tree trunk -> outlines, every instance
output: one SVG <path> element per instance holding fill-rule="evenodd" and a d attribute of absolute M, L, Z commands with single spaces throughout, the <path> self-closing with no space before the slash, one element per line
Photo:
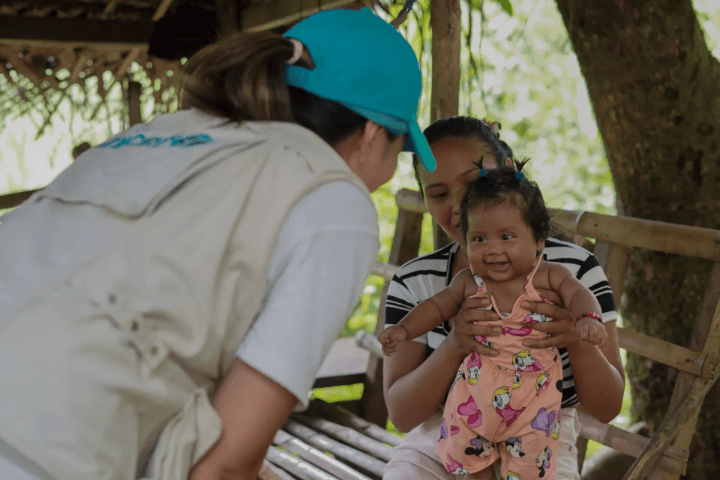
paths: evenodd
<path fill-rule="evenodd" d="M 640 218 L 720 229 L 720 136 L 720 65 L 709 51 L 690 0 L 651 0 L 632 2 L 621 0 L 556 0 L 586 81 L 623 214 Z M 620 306 L 623 319 L 629 327 L 687 347 L 709 276 L 710 264 L 706 261 L 633 249 L 624 297 Z M 627 370 L 632 389 L 634 419 L 646 419 L 657 427 L 667 411 L 677 372 L 629 354 Z M 720 479 L 720 413 L 719 386 L 706 397 L 693 444 L 687 479 Z"/>

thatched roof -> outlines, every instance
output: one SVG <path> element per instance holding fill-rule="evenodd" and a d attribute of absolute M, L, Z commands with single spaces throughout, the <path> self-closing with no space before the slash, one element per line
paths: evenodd
<path fill-rule="evenodd" d="M 172 81 L 173 73 L 179 69 L 179 60 L 190 55 L 215 39 L 217 34 L 238 29 L 253 31 L 285 27 L 318 10 L 358 5 L 358 0 L 10 0 L 0 4 L 0 74 L 16 86 L 16 97 L 33 91 L 64 90 L 72 84 L 84 84 L 88 78 L 110 72 L 116 82 L 125 77 L 132 62 L 137 62 L 151 78 L 163 83 L 154 89 L 162 92 Z M 111 87 L 105 82 L 98 82 L 98 93 L 102 96 Z M 17 82 L 18 74 L 24 75 L 32 84 Z"/>

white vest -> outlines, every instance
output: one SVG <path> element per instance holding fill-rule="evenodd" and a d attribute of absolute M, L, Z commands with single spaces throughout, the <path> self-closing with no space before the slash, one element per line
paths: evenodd
<path fill-rule="evenodd" d="M 0 399 L 0 437 L 60 480 L 130 480 L 141 474 L 147 463 L 147 478 L 180 480 L 220 436 L 220 420 L 207 399 L 232 363 L 236 349 L 262 305 L 265 294 L 269 258 L 285 217 L 300 198 L 324 183 L 341 179 L 368 191 L 333 149 L 311 132 L 293 123 L 253 122 L 238 128 L 194 111 L 183 111 L 131 128 L 81 156 L 51 184 L 1 220 L 0 244 L 12 245 L 24 233 L 12 228 L 44 201 L 60 209 L 89 210 L 106 218 L 111 230 L 77 232 L 79 241 L 91 234 L 103 239 L 98 248 L 76 254 L 84 260 L 67 265 L 49 252 L 30 252 L 27 268 L 9 252 L 0 253 L 0 377 L 4 386 Z"/>

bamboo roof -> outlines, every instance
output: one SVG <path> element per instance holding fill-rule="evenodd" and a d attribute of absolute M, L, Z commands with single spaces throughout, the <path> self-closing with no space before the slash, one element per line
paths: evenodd
<path fill-rule="evenodd" d="M 0 74 L 17 86 L 15 96 L 31 95 L 29 91 L 64 90 L 74 84 L 84 84 L 91 77 L 108 78 L 107 72 L 113 75 L 110 82 L 97 82 L 97 93 L 103 96 L 113 84 L 127 75 L 133 61 L 145 70 L 149 77 L 161 83 L 154 89 L 161 92 L 172 83 L 173 72 L 179 71 L 180 60 L 215 40 L 218 34 L 235 30 L 254 31 L 283 28 L 317 11 L 326 9 L 359 6 L 358 0 L 49 0 L 8 0 L 0 3 Z M 31 82 L 18 83 L 18 73 Z"/>

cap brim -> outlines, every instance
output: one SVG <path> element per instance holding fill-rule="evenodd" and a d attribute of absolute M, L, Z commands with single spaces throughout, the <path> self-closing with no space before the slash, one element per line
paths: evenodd
<path fill-rule="evenodd" d="M 424 168 L 429 172 L 433 172 L 437 166 L 432 152 L 426 138 L 422 132 L 417 122 L 410 122 L 409 129 L 404 149 L 404 151 L 411 152 L 417 154 Z"/>

